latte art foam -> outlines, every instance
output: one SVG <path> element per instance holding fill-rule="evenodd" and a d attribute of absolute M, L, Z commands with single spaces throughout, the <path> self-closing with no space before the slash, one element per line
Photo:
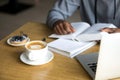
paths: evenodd
<path fill-rule="evenodd" d="M 43 43 L 37 42 L 32 42 L 26 46 L 28 47 L 26 48 L 33 50 L 37 50 L 45 48 L 45 45 Z"/>
<path fill-rule="evenodd" d="M 41 49 L 43 47 L 40 45 L 32 45 L 31 44 L 30 49 Z"/>

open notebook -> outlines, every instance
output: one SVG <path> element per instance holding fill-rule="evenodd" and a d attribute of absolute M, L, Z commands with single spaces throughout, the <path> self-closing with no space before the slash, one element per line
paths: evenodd
<path fill-rule="evenodd" d="M 115 33 L 113 34 L 104 35 L 101 40 L 100 49 L 101 50 L 97 53 L 83 54 L 81 54 L 76 56 L 76 59 L 81 63 L 84 68 L 90 75 L 93 79 L 98 80 L 111 80 L 111 79 L 120 77 L 120 33 Z"/>
<path fill-rule="evenodd" d="M 100 31 L 101 29 L 107 27 L 112 28 L 116 28 L 116 26 L 112 24 L 108 23 L 97 23 L 93 25 L 89 25 L 88 23 L 84 22 L 73 22 L 75 23 L 71 23 L 71 24 L 75 30 L 75 32 L 71 34 L 64 35 L 52 34 L 48 37 L 53 38 L 59 38 L 70 39 L 74 39 L 78 41 L 87 41 L 100 40 L 101 36 Z"/>

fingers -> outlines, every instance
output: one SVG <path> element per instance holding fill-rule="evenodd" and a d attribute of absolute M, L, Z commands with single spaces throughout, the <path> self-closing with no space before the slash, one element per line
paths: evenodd
<path fill-rule="evenodd" d="M 60 24 L 57 24 L 54 28 L 54 32 L 57 34 L 67 34 L 67 32 L 68 31 L 64 30 L 64 26 L 61 22 Z"/>
<path fill-rule="evenodd" d="M 66 22 L 64 22 L 64 31 L 65 29 L 68 34 L 75 32 L 74 28 L 72 27 L 70 23 Z"/>
<path fill-rule="evenodd" d="M 104 28 L 100 30 L 103 32 L 114 33 L 116 33 L 117 29 L 118 28 Z"/>
<path fill-rule="evenodd" d="M 61 35 L 65 34 L 69 34 L 74 32 L 75 31 L 73 27 L 72 28 L 71 24 L 66 21 L 60 20 L 56 22 L 55 21 L 54 28 L 54 32 L 57 34 L 63 34 Z"/>

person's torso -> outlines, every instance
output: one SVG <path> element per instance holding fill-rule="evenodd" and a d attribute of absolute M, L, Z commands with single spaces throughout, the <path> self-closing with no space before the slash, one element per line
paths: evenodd
<path fill-rule="evenodd" d="M 120 0 L 80 0 L 80 12 L 82 20 L 91 24 L 94 24 L 95 22 L 106 23 L 112 23 L 116 25 L 118 27 L 120 27 L 120 21 L 119 23 L 120 19 L 120 15 L 119 17 L 120 9 L 119 10 L 120 6 Z"/>

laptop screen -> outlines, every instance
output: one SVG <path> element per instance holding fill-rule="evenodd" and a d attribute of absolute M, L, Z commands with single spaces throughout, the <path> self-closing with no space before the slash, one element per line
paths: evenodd
<path fill-rule="evenodd" d="M 112 34 L 104 35 L 101 40 L 99 55 L 98 60 L 96 75 L 95 79 L 98 80 L 105 80 L 114 78 L 119 77 L 120 77 L 120 33 L 116 33 Z"/>
<path fill-rule="evenodd" d="M 80 62 L 83 67 L 93 79 L 98 80 L 106 80 L 114 78 L 120 77 L 120 33 L 115 33 L 113 34 L 103 35 L 100 45 L 100 49 L 98 53 L 94 53 L 93 51 L 93 53 L 85 54 L 80 54 L 76 56 L 76 59 Z M 96 71 L 96 67 L 97 65 L 97 69 Z"/>

